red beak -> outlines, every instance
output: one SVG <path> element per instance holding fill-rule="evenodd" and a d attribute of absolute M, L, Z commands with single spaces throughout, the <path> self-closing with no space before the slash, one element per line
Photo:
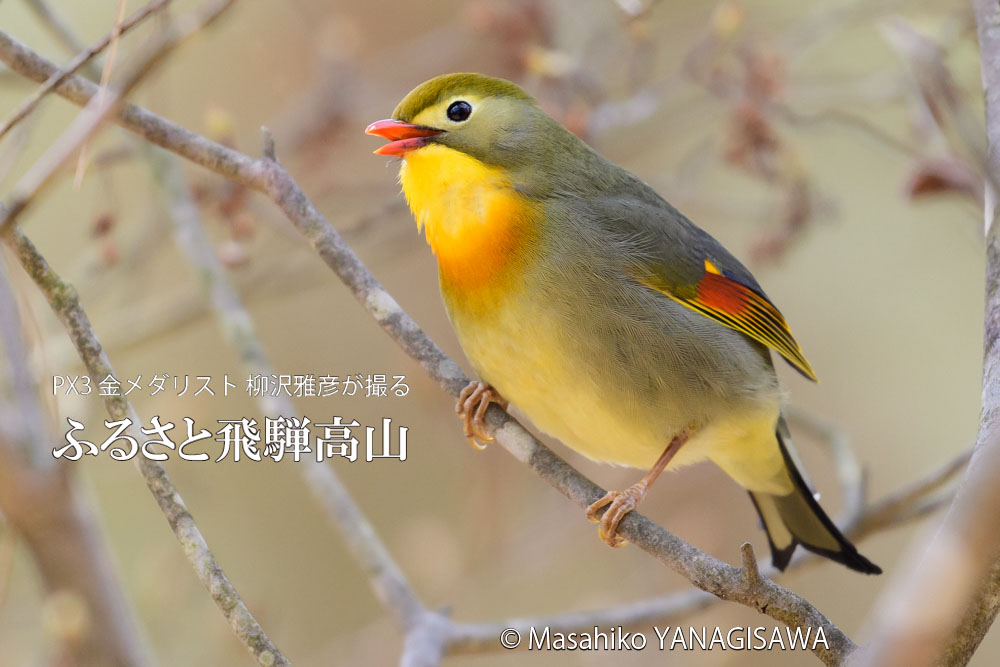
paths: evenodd
<path fill-rule="evenodd" d="M 391 142 L 374 151 L 374 153 L 380 155 L 402 157 L 408 152 L 424 146 L 428 143 L 427 139 L 440 133 L 443 131 L 415 125 L 392 119 L 375 121 L 366 128 L 365 133 L 371 135 L 375 135 L 385 138 Z"/>

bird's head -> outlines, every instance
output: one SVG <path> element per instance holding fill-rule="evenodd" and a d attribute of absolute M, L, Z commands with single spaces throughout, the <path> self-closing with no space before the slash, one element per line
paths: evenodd
<path fill-rule="evenodd" d="M 391 118 L 370 124 L 365 132 L 388 139 L 389 143 L 376 150 L 377 154 L 405 158 L 407 166 L 426 147 L 444 147 L 469 157 L 484 168 L 500 170 L 521 194 L 541 199 L 555 193 L 581 196 L 598 192 L 606 193 L 635 188 L 635 178 L 601 156 L 543 111 L 532 97 L 516 85 L 506 80 L 473 73 L 457 73 L 438 76 L 416 87 L 397 106 Z M 421 159 L 420 171 L 426 171 L 433 162 Z"/>
<path fill-rule="evenodd" d="M 558 126 L 537 105 L 533 98 L 516 85 L 508 81 L 479 74 L 459 73 L 439 76 L 419 85 L 401 101 L 389 119 L 377 121 L 367 128 L 366 133 L 383 137 L 391 142 L 375 150 L 376 154 L 403 157 L 425 146 L 439 144 L 466 154 L 486 164 L 503 167 L 516 167 L 531 159 L 538 149 L 538 141 Z"/>

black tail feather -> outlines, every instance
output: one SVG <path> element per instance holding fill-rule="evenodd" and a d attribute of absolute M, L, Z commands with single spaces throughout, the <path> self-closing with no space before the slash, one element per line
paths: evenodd
<path fill-rule="evenodd" d="M 751 491 L 750 495 L 767 534 L 772 553 L 772 561 L 775 567 L 782 571 L 787 566 L 797 545 L 865 574 L 880 574 L 883 570 L 858 552 L 855 546 L 847 540 L 818 503 L 794 461 L 787 443 L 783 420 L 779 419 L 776 435 L 793 488 L 792 494 L 780 496 Z"/>

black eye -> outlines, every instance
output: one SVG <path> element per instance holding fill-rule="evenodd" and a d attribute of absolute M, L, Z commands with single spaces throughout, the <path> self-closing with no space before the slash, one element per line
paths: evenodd
<path fill-rule="evenodd" d="M 472 107 L 468 102 L 460 100 L 452 103 L 447 110 L 447 116 L 451 121 L 458 122 L 466 121 L 472 112 Z"/>

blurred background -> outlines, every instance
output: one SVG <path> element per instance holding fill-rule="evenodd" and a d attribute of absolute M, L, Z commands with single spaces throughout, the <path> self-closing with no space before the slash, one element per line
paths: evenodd
<path fill-rule="evenodd" d="M 542 0 L 357 3 L 335 0 L 236 3 L 218 22 L 183 45 L 132 97 L 133 101 L 201 134 L 257 156 L 261 124 L 272 128 L 281 161 L 384 285 L 437 343 L 468 370 L 438 299 L 435 262 L 402 202 L 395 161 L 370 154 L 382 141 L 362 134 L 366 123 L 389 116 L 397 101 L 424 79 L 450 71 L 478 71 L 519 81 L 553 115 L 611 159 L 632 170 L 745 261 L 786 316 L 822 382 L 815 386 L 778 363 L 790 403 L 847 433 L 867 475 L 870 498 L 877 499 L 944 463 L 973 442 L 978 421 L 982 323 L 981 96 L 974 24 L 966 3 L 955 1 L 764 1 Z M 479 453 L 466 445 L 450 399 L 385 335 L 270 202 L 184 162 L 184 185 L 198 205 L 213 247 L 241 294 L 277 373 L 406 376 L 407 396 L 296 398 L 296 414 L 320 423 L 335 415 L 376 426 L 384 416 L 409 428 L 407 461 L 331 462 L 426 604 L 465 622 L 593 609 L 691 587 L 637 548 L 607 549 L 581 512 L 498 446 Z M 149 168 L 148 147 L 111 127 L 90 143 L 83 182 L 75 189 L 71 170 L 19 220 L 58 272 L 75 285 L 120 378 L 228 375 L 238 386 L 226 397 L 131 394 L 139 416 L 214 428 L 215 420 L 264 417 L 245 389 L 247 373 L 213 317 L 198 276 L 174 242 L 165 191 Z M 292 462 L 189 463 L 172 456 L 166 466 L 226 573 L 275 643 L 298 665 L 379 665 L 396 663 L 403 641 Z M 136 469 L 105 454 L 70 464 L 95 508 L 116 569 L 156 659 L 163 665 L 252 664 L 197 579 Z M 666 476 L 643 503 L 643 513 L 717 558 L 736 563 L 744 540 L 766 555 L 766 540 L 744 491 L 707 463 Z M 0 530 L 0 665 L 47 665 L 61 626 L 59 601 L 46 594 L 30 552 L 8 525 Z M 96 439 L 107 413 L 98 397 L 51 396 L 52 376 L 85 374 L 61 327 L 10 255 L 6 260 L 56 434 L 72 416 Z M 807 598 L 855 640 L 865 640 L 864 620 L 888 577 L 863 577 L 827 561 L 791 572 L 779 581 Z M 76 115 L 77 108 L 52 96 L 0 143 L 0 193 L 3 197 Z M 498 665 L 660 664 L 666 657 L 649 649 L 637 654 L 499 652 L 449 658 L 448 664 Z M 0 2 L 0 28 L 61 65 L 74 55 L 23 0 Z M 114 25 L 118 0 L 48 1 L 84 45 L 94 43 Z M 673 652 L 676 664 L 804 665 L 811 655 L 714 651 Z M 915 523 L 867 538 L 859 549 L 890 573 L 924 525 Z M 832 463 L 804 432 L 795 439 L 832 515 L 842 507 Z M 771 618 L 722 602 L 670 625 L 775 627 Z M 593 464 L 554 442 L 555 450 L 605 488 L 623 488 L 641 473 Z M 0 69 L 0 116 L 7 116 L 36 86 Z M 155 21 L 123 38 L 117 58 L 126 64 L 152 32 Z M 975 664 L 1000 661 L 996 633 L 983 644 Z M 175 16 L 198 4 L 177 0 Z"/>

